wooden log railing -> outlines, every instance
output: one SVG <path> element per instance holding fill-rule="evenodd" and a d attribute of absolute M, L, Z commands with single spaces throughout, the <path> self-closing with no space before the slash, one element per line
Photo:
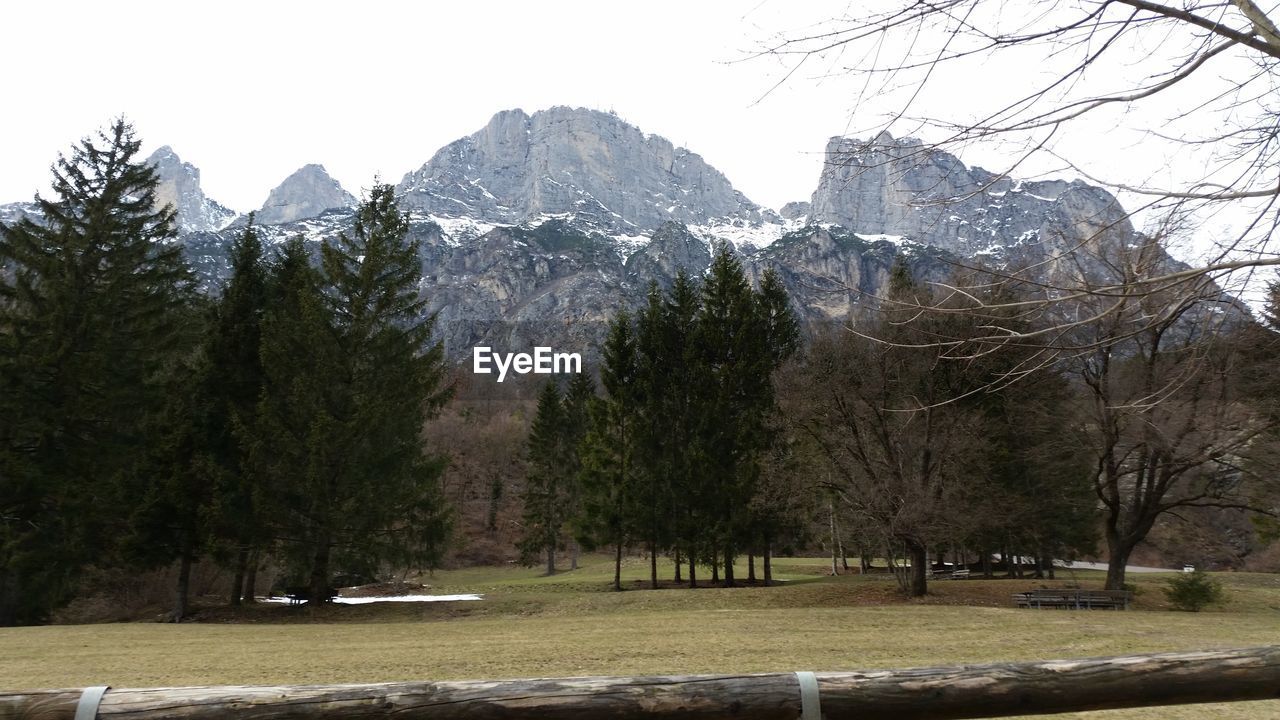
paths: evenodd
<path fill-rule="evenodd" d="M 125 720 L 265 720 L 306 719 L 484 720 L 502 718 L 577 720 L 687 718 L 874 720 L 937 720 L 998 717 L 1180 704 L 1280 698 L 1280 646 L 1250 649 L 902 670 L 741 675 L 591 678 L 261 687 L 239 686 L 109 690 L 95 709 L 92 699 L 77 717 Z M 0 720 L 76 720 L 82 689 L 0 693 Z"/>

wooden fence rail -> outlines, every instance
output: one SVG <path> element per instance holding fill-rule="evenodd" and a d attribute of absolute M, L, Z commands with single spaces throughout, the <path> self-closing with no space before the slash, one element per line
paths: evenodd
<path fill-rule="evenodd" d="M 1135 707 L 1280 698 L 1280 646 L 1248 649 L 923 669 L 716 676 L 668 676 L 259 687 L 238 686 L 108 690 L 96 708 L 96 717 L 106 720 L 336 720 L 340 719 L 453 720 L 523 719 L 528 720 L 682 719 L 741 718 L 745 720 L 937 720 L 998 717 Z M 84 689 L 0 693 L 0 720 L 93 720 L 95 712 L 91 698 L 76 717 Z"/>

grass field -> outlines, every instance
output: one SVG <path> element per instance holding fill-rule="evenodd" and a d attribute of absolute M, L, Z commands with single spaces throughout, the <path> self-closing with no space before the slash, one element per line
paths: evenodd
<path fill-rule="evenodd" d="M 234 613 L 213 607 L 201 612 L 202 622 L 177 625 L 145 623 L 0 629 L 0 687 L 7 689 L 69 687 L 102 684 L 124 687 L 215 684 L 265 684 L 681 673 L 724 673 L 905 667 L 1280 644 L 1280 575 L 1223 574 L 1230 600 L 1226 605 L 1196 614 L 1167 611 L 1159 589 L 1167 575 L 1132 576 L 1139 588 L 1136 610 L 1125 612 L 1012 609 L 1010 594 L 1052 582 L 1031 580 L 969 580 L 932 583 L 930 597 L 911 602 L 901 599 L 891 578 L 883 576 L 826 577 L 827 560 L 778 560 L 779 587 L 609 592 L 612 567 L 606 559 L 589 557 L 580 570 L 546 578 L 527 568 L 485 568 L 443 572 L 425 580 L 433 593 L 483 592 L 484 600 L 474 602 L 307 607 L 259 606 Z M 1262 720 L 1280 717 L 1280 701 L 1101 713 L 1062 717 Z M 625 567 L 628 588 L 647 574 L 647 564 L 636 558 Z M 1101 573 L 1077 572 L 1073 578 L 1086 586 L 1100 586 Z M 1056 584 L 1074 580 L 1064 572 Z"/>

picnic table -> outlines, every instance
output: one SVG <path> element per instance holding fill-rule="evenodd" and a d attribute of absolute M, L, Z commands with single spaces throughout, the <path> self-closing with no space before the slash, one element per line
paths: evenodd
<path fill-rule="evenodd" d="M 1121 610 L 1128 609 L 1133 597 L 1132 592 L 1124 591 L 1090 590 L 1067 588 L 1055 588 L 1053 589 L 1040 589 L 1014 594 L 1013 598 L 1016 605 L 1021 608 L 1084 609 L 1106 609 Z"/>

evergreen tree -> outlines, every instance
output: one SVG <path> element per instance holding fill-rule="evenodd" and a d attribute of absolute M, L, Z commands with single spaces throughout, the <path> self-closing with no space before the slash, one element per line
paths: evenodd
<path fill-rule="evenodd" d="M 5 347 L 0 386 L 5 391 L 0 423 L 0 624 L 40 622 L 72 592 L 79 571 L 89 560 L 101 561 L 121 534 L 120 519 L 126 517 L 127 491 L 136 481 L 137 449 L 149 445 L 162 410 L 192 295 L 190 276 L 175 244 L 174 210 L 155 208 L 157 178 L 153 169 L 135 159 L 141 143 L 123 118 L 58 159 L 53 168 L 54 199 L 35 197 L 44 221 L 25 219 L 3 230 L 0 247 L 0 329 Z"/>
<path fill-rule="evenodd" d="M 339 386 L 344 370 L 330 311 L 321 289 L 321 278 L 312 264 L 300 237 L 285 242 L 271 268 L 268 282 L 270 301 L 261 326 L 261 354 L 264 388 L 250 426 L 240 431 L 249 451 L 250 471 L 256 482 L 251 502 L 269 519 L 273 534 L 282 540 L 283 558 L 293 579 L 309 578 L 316 554 L 321 554 L 325 575 L 334 535 L 329 507 L 336 501 L 329 453 L 338 441 L 335 414 L 342 400 Z"/>
<path fill-rule="evenodd" d="M 623 550 L 633 535 L 635 505 L 637 400 L 637 363 L 635 339 L 631 316 L 623 310 L 612 320 L 602 352 L 601 383 L 606 394 L 592 402 L 590 425 L 581 447 L 582 464 L 582 512 L 578 521 L 578 534 L 588 546 L 613 546 L 615 557 L 614 590 L 622 591 L 620 570 Z"/>
<path fill-rule="evenodd" d="M 724 586 L 735 585 L 733 564 L 749 526 L 746 508 L 753 495 L 759 472 L 759 455 L 766 443 L 765 422 L 771 399 L 769 376 L 773 368 L 774 349 L 770 348 L 763 316 L 739 262 L 727 249 L 722 249 L 713 260 L 702 288 L 702 302 L 698 317 L 700 362 L 704 369 L 707 392 L 696 435 L 706 461 L 704 472 L 708 483 L 715 547 L 724 560 Z"/>
<path fill-rule="evenodd" d="M 661 474 L 669 484 L 671 518 L 670 541 L 678 555 L 688 560 L 689 587 L 697 586 L 697 561 L 714 552 L 708 541 L 707 533 L 711 499 L 702 469 L 706 456 L 696 434 L 705 411 L 704 394 L 709 390 L 699 349 L 699 329 L 697 321 L 701 308 L 700 290 L 682 270 L 677 275 L 661 307 L 660 340 L 654 355 L 645 359 L 646 386 L 655 388 L 654 378 L 662 378 L 661 389 L 647 396 L 646 411 L 652 419 L 648 427 L 655 429 L 646 456 L 662 460 Z"/>
<path fill-rule="evenodd" d="M 693 440 L 700 407 L 696 400 L 703 385 L 696 348 L 696 317 L 700 302 L 697 289 L 683 270 L 679 271 L 666 297 L 655 283 L 651 283 L 645 307 L 638 314 L 636 341 L 636 402 L 638 419 L 636 438 L 638 448 L 636 492 L 640 516 L 636 518 L 637 530 L 650 552 L 650 585 L 657 588 L 657 557 L 660 551 L 672 549 L 686 557 L 697 558 L 700 550 L 696 546 L 706 529 L 700 526 L 701 504 L 707 499 L 701 490 L 697 468 L 699 446 Z M 691 564 L 691 579 L 696 583 L 696 571 Z"/>
<path fill-rule="evenodd" d="M 447 459 L 427 451 L 420 436 L 424 425 L 450 397 L 451 389 L 445 385 L 443 346 L 430 340 L 435 316 L 425 316 L 426 299 L 420 296 L 421 266 L 419 240 L 409 238 L 409 217 L 398 210 L 392 185 L 376 184 L 357 211 L 352 233 L 340 233 L 336 241 L 322 246 L 322 269 L 342 366 L 339 403 L 334 414 L 338 443 L 329 451 L 330 501 L 320 508 L 321 525 L 339 554 L 337 560 L 368 575 L 381 560 L 407 567 L 433 567 L 439 561 L 449 521 L 439 484 Z M 311 578 L 313 592 L 328 582 L 328 565 L 322 560 L 324 540 L 318 540 Z"/>
<path fill-rule="evenodd" d="M 305 265 L 303 247 L 295 243 L 280 260 L 276 281 L 287 301 L 268 312 L 262 328 L 262 361 L 268 383 L 259 412 L 254 468 L 261 468 L 273 510 L 286 523 L 282 529 L 296 570 L 305 574 L 313 597 L 324 597 L 335 568 L 366 575 L 376 574 L 382 562 L 404 567 L 429 567 L 437 563 L 449 522 L 438 483 L 446 460 L 427 451 L 420 436 L 424 422 L 448 399 L 441 344 L 429 342 L 434 317 L 424 318 L 425 300 L 418 295 L 421 272 L 418 241 L 410 239 L 408 218 L 397 209 L 393 187 L 377 184 L 358 208 L 352 231 L 321 247 L 322 273 Z"/>
<path fill-rule="evenodd" d="M 560 533 L 567 516 L 568 492 L 565 480 L 570 453 L 566 441 L 566 411 L 556 382 L 552 380 L 545 383 L 539 395 L 536 412 L 531 426 L 528 443 L 527 478 L 524 499 L 523 523 L 524 531 L 520 546 L 522 557 L 527 564 L 532 564 L 534 558 L 545 552 L 547 575 L 555 574 L 556 551 L 560 543 Z"/>
<path fill-rule="evenodd" d="M 212 401 L 207 440 L 211 458 L 219 469 L 216 496 L 216 512 L 219 535 L 230 547 L 234 568 L 230 601 L 233 605 L 245 600 L 253 602 L 257 558 L 266 539 L 255 500 L 254 478 L 248 463 L 248 444 L 243 437 L 245 428 L 251 427 L 263 391 L 264 375 L 261 359 L 261 327 L 268 299 L 268 291 L 262 244 L 254 227 L 252 214 L 248 225 L 230 246 L 231 276 L 215 307 L 215 315 L 207 342 L 208 370 L 203 379 L 203 388 Z"/>
<path fill-rule="evenodd" d="M 166 566 L 176 559 L 179 567 L 173 606 L 167 618 L 178 623 L 187 616 L 191 567 L 208 548 L 212 538 L 210 523 L 214 492 L 220 480 L 220 469 L 214 460 L 211 443 L 216 404 L 207 379 L 213 374 L 208 358 L 194 336 L 188 346 L 192 349 L 170 373 L 170 392 L 147 445 L 137 449 L 140 465 L 128 494 L 134 499 L 126 509 L 129 521 L 120 534 L 124 560 L 136 567 L 149 569 Z M 192 323 L 193 328 L 201 327 L 202 323 Z"/>
<path fill-rule="evenodd" d="M 566 484 L 565 501 L 565 517 L 571 519 L 581 514 L 581 482 L 583 445 L 590 423 L 591 404 L 595 397 L 595 384 L 590 374 L 584 372 L 575 374 L 568 384 L 563 397 L 564 419 L 564 439 L 566 450 L 565 480 Z M 576 570 L 578 566 L 578 544 L 573 538 L 570 570 Z"/>

